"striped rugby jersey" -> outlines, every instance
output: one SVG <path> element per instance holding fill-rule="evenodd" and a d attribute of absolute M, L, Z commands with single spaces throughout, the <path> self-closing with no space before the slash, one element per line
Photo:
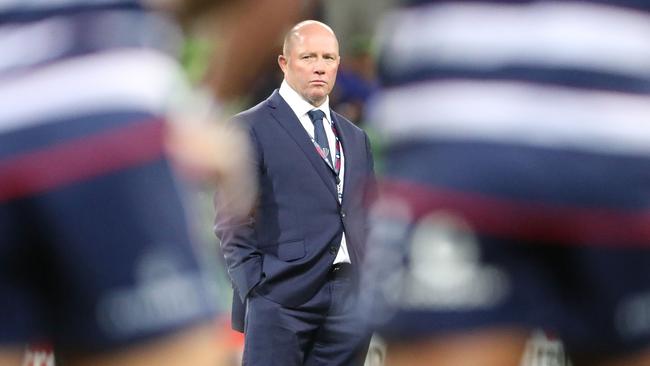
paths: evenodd
<path fill-rule="evenodd" d="M 468 1 L 450 2 L 420 2 L 388 15 L 379 33 L 379 70 L 385 87 L 369 105 L 369 119 L 387 141 L 386 184 L 389 190 L 412 203 L 411 209 L 422 214 L 436 208 L 460 209 L 481 231 L 520 238 L 595 244 L 650 244 L 650 190 L 647 174 L 650 164 L 650 5 L 640 1 Z M 566 185 L 565 189 L 548 189 L 555 185 Z M 509 177 L 510 183 L 503 183 L 499 177 Z M 555 221 L 552 231 L 547 225 Z"/>

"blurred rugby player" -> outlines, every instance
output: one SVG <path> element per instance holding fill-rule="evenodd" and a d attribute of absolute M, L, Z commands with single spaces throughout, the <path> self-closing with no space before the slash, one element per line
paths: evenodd
<path fill-rule="evenodd" d="M 370 108 L 370 117 L 387 142 L 382 198 L 375 206 L 366 287 L 375 286 L 366 296 L 369 319 L 388 340 L 387 365 L 519 365 L 522 349 L 531 329 L 541 328 L 562 336 L 575 365 L 650 365 L 650 111 L 650 5 L 643 1 L 416 1 L 388 16 L 378 38 L 381 46 L 379 67 L 385 87 Z"/>
<path fill-rule="evenodd" d="M 214 103 L 200 103 L 187 84 L 175 55 L 181 35 L 170 15 L 187 20 L 213 11 L 214 2 L 197 1 L 142 2 L 111 0 L 8 1 L 0 2 L 0 156 L 0 365 L 21 365 L 25 344 L 43 339 L 53 343 L 59 361 L 66 365 L 219 365 L 221 356 L 215 332 L 216 294 L 211 271 L 199 260 L 202 250 L 196 243 L 187 212 L 185 181 L 179 177 L 172 161 L 181 164 L 185 170 L 215 179 L 225 188 L 237 187 L 238 210 L 245 213 L 254 191 L 236 162 L 246 161 L 245 146 L 231 149 L 234 133 L 222 128 L 204 128 L 213 117 Z M 232 66 L 231 58 L 246 56 L 254 47 L 272 48 L 273 43 L 231 42 L 218 63 L 214 63 L 210 72 L 222 76 L 210 85 L 214 94 L 229 98 L 248 81 L 218 70 Z M 278 2 L 258 1 L 255 14 L 278 14 L 276 18 L 248 33 L 262 32 L 254 42 L 282 34 L 293 21 L 295 1 L 286 1 L 282 14 L 275 9 Z M 232 26 L 250 27 L 260 18 L 250 18 Z M 244 60 L 236 66 L 256 69 L 255 61 Z M 252 1 L 239 1 L 236 9 L 252 8 Z M 208 137 L 197 143 L 198 130 Z M 149 5 L 169 12 L 150 11 Z M 228 14 L 242 14 L 240 9 Z"/>

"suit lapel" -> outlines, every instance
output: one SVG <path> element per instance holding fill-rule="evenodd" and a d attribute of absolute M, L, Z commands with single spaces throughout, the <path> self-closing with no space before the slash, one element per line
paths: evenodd
<path fill-rule="evenodd" d="M 349 210 L 350 198 L 359 193 L 359 185 L 363 180 L 362 174 L 357 170 L 351 168 L 356 160 L 363 156 L 365 157 L 365 152 L 362 153 L 359 145 L 354 143 L 354 138 L 355 132 L 352 126 L 344 121 L 342 117 L 331 111 L 332 120 L 337 130 L 345 158 L 344 160 L 345 166 L 344 188 L 341 207 L 344 212 Z M 353 263 L 359 261 L 361 257 L 359 252 L 359 248 L 352 236 L 347 236 L 347 247 Z"/>
<path fill-rule="evenodd" d="M 283 127 L 300 148 L 321 178 L 332 195 L 336 198 L 337 196 L 333 174 L 331 170 L 316 150 L 309 136 L 292 110 L 276 90 L 268 100 L 270 109 L 270 113 L 275 120 Z"/>

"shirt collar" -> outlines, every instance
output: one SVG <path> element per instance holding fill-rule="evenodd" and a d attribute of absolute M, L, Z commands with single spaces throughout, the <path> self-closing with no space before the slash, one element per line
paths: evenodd
<path fill-rule="evenodd" d="M 299 94 L 284 80 L 283 81 L 279 89 L 279 93 L 299 119 L 307 115 L 307 112 L 318 109 L 324 112 L 328 121 L 332 121 L 330 113 L 329 102 L 329 97 L 326 97 L 325 102 L 318 107 L 315 107 L 307 101 Z"/>

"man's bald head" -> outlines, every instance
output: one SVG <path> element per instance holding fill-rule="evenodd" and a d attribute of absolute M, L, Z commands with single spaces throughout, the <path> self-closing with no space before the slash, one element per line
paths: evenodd
<path fill-rule="evenodd" d="M 326 99 L 334 86 L 340 60 L 338 40 L 330 27 L 318 21 L 308 20 L 296 24 L 287 34 L 284 41 L 283 54 L 278 56 L 278 63 L 284 74 L 286 82 L 307 101 L 315 106 L 320 106 Z"/>
<path fill-rule="evenodd" d="M 287 32 L 284 38 L 283 47 L 283 55 L 288 56 L 294 43 L 301 40 L 305 36 L 304 32 L 323 31 L 330 33 L 334 38 L 338 45 L 338 41 L 334 32 L 328 25 L 318 21 L 314 20 L 306 20 L 298 23 Z"/>

